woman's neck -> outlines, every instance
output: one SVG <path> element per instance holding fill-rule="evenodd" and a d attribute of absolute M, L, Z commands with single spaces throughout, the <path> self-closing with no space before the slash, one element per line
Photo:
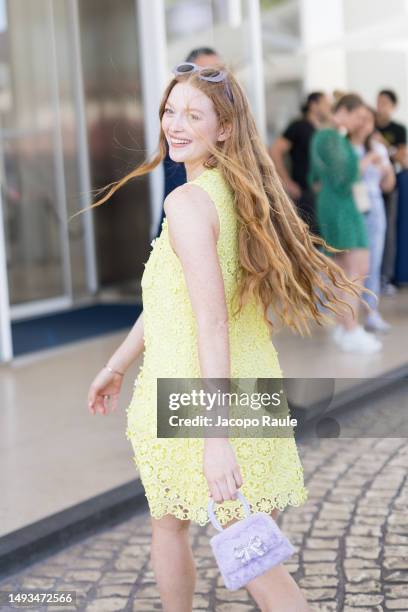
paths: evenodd
<path fill-rule="evenodd" d="M 190 162 L 185 162 L 184 164 L 186 172 L 187 180 L 187 181 L 191 181 L 197 178 L 202 174 L 205 170 L 206 169 L 202 160 L 198 161 Z"/>

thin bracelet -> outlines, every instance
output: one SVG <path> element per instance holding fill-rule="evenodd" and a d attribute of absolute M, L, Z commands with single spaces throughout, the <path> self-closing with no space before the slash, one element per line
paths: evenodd
<path fill-rule="evenodd" d="M 124 376 L 124 373 L 118 371 L 111 368 L 109 365 L 105 364 L 104 367 L 107 368 L 110 372 L 115 373 L 121 376 Z"/>

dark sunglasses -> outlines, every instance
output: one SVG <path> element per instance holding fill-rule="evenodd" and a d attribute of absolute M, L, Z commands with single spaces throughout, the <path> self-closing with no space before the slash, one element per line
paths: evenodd
<path fill-rule="evenodd" d="M 191 62 L 185 62 L 177 65 L 172 71 L 172 72 L 176 77 L 190 74 L 197 73 L 198 77 L 203 80 L 214 83 L 225 82 L 225 86 L 228 97 L 232 103 L 233 99 L 232 94 L 228 81 L 227 74 L 226 72 L 217 68 L 207 67 L 201 67 Z"/>

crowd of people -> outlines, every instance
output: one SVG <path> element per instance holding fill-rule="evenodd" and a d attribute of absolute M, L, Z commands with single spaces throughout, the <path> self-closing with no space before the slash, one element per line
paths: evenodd
<path fill-rule="evenodd" d="M 390 294 L 396 291 L 393 281 L 396 249 L 396 229 L 398 200 L 396 174 L 408 168 L 407 129 L 392 119 L 399 102 L 396 93 L 388 88 L 378 92 L 376 109 L 369 106 L 358 94 L 336 91 L 331 95 L 318 91 L 310 93 L 301 109 L 301 116 L 292 121 L 270 147 L 270 154 L 287 193 L 296 204 L 299 214 L 309 225 L 311 231 L 323 238 L 329 246 L 339 250 L 331 255 L 351 279 L 361 278 L 368 291 L 363 291 L 359 299 L 344 293 L 339 296 L 361 314 L 362 323 L 350 313 L 337 318 L 337 324 L 332 333 L 333 339 L 340 349 L 349 352 L 371 353 L 381 350 L 382 342 L 375 334 L 388 332 L 390 325 L 379 312 L 379 298 L 381 294 Z M 164 159 L 165 179 L 165 196 L 186 181 L 184 166 L 173 162 L 168 156 Z M 215 50 L 208 46 L 192 50 L 184 60 L 205 67 L 222 64 L 223 60 Z M 163 208 L 159 232 L 165 215 Z"/>
<path fill-rule="evenodd" d="M 379 313 L 379 298 L 382 292 L 388 294 L 396 291 L 393 282 L 396 247 L 396 228 L 398 197 L 396 186 L 396 174 L 408 168 L 408 157 L 406 128 L 392 119 L 398 103 L 396 92 L 386 89 L 378 92 L 376 109 L 372 108 L 356 93 L 335 92 L 332 100 L 324 92 L 313 92 L 307 98 L 300 118 L 294 120 L 274 142 L 270 152 L 287 192 L 297 205 L 299 214 L 308 222 L 312 230 L 322 236 L 328 245 L 342 251 L 333 255 L 349 277 L 365 278 L 365 286 L 370 292 L 363 292 L 363 325 L 350 315 L 339 318 L 333 332 L 333 339 L 342 350 L 369 353 L 379 351 L 383 344 L 374 334 L 388 331 L 390 326 Z M 353 308 L 358 312 L 360 302 L 354 298 Z M 343 299 L 350 304 L 350 296 L 344 294 Z"/>

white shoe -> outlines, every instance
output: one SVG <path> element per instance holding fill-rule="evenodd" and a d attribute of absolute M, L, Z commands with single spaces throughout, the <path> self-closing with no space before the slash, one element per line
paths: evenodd
<path fill-rule="evenodd" d="M 336 342 L 341 349 L 346 352 L 349 352 L 365 354 L 369 354 L 377 352 L 382 349 L 382 343 L 373 335 L 365 331 L 362 326 L 359 325 L 351 330 L 344 330 L 338 341 Z"/>
<path fill-rule="evenodd" d="M 390 331 L 391 325 L 383 319 L 381 315 L 378 311 L 373 311 L 375 312 L 369 314 L 367 317 L 365 326 L 367 330 L 375 332 L 379 332 L 386 333 Z"/>

